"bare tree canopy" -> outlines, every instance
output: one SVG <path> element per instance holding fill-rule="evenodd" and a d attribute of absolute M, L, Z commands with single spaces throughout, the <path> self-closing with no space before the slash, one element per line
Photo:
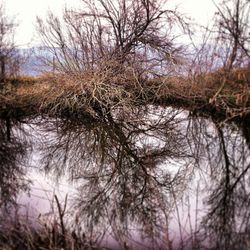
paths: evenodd
<path fill-rule="evenodd" d="M 4 5 L 0 3 L 0 79 L 3 80 L 7 77 L 15 75 L 18 73 L 20 65 L 20 56 L 15 44 L 14 37 L 15 33 L 15 29 L 17 25 L 14 20 L 14 18 L 12 18 L 6 15 Z"/>
<path fill-rule="evenodd" d="M 217 30 L 218 34 L 217 38 L 219 42 L 221 42 L 225 50 L 226 57 L 225 62 L 225 67 L 230 70 L 234 66 L 240 66 L 249 63 L 250 55 L 250 25 L 249 21 L 250 5 L 250 0 L 224 0 L 219 4 L 214 2 L 217 8 L 216 19 Z"/>
<path fill-rule="evenodd" d="M 156 73 L 163 69 L 178 62 L 181 52 L 183 52 L 183 47 L 174 42 L 178 34 L 177 30 L 186 30 L 188 26 L 183 16 L 178 13 L 176 9 L 166 9 L 167 0 L 154 1 L 150 0 L 140 0 L 136 1 L 128 0 L 98 0 L 92 1 L 82 0 L 83 11 L 75 10 L 65 9 L 62 21 L 50 12 L 45 22 L 38 17 L 38 30 L 42 38 L 44 44 L 51 52 L 46 59 L 46 64 L 51 66 L 55 70 L 63 70 L 64 72 L 79 71 L 96 68 L 100 64 L 108 62 L 112 65 L 116 64 L 130 66 L 139 73 Z"/>

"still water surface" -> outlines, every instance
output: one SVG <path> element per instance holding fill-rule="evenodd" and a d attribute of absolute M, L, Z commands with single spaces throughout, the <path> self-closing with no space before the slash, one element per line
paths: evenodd
<path fill-rule="evenodd" d="M 171 245 L 176 249 L 199 249 L 205 246 L 214 249 L 247 249 L 249 242 L 250 220 L 249 171 L 250 165 L 248 128 L 237 124 L 219 123 L 210 118 L 197 117 L 187 111 L 149 106 L 136 108 L 129 110 L 117 110 L 102 119 L 93 117 L 69 119 L 54 119 L 45 117 L 21 121 L 12 121 L 11 139 L 6 138 L 5 122 L 1 120 L 0 133 L 0 162 L 1 166 L 0 185 L 0 202 L 5 218 L 7 213 L 28 220 L 36 226 L 55 218 L 56 211 L 55 194 L 62 205 L 66 204 L 66 220 L 69 226 L 79 233 L 83 232 L 98 244 L 115 249 L 128 247 L 133 248 L 168 249 Z"/>

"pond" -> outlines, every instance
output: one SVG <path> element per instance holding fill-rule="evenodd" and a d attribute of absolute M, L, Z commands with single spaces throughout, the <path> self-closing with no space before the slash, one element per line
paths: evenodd
<path fill-rule="evenodd" d="M 246 249 L 250 242 L 250 200 L 249 179 L 250 157 L 249 129 L 245 124 L 224 123 L 216 121 L 209 117 L 201 117 L 185 110 L 150 106 L 145 106 L 123 110 L 116 108 L 105 117 L 89 117 L 57 118 L 45 117 L 27 118 L 20 121 L 10 120 L 11 130 L 6 129 L 6 121 L 0 120 L 0 200 L 2 221 L 0 225 L 1 228 L 17 218 L 31 224 L 35 227 L 41 227 L 45 224 L 57 220 L 77 235 L 83 235 L 96 245 L 116 249 Z"/>

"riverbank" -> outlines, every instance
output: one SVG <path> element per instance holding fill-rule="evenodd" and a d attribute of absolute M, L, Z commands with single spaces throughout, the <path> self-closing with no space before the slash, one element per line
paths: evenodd
<path fill-rule="evenodd" d="M 20 119 L 42 115 L 70 117 L 79 118 L 83 116 L 93 119 L 98 119 L 115 108 L 119 108 L 128 109 L 134 106 L 151 104 L 155 105 L 170 106 L 184 108 L 196 113 L 212 116 L 222 121 L 250 119 L 250 69 L 241 69 L 230 72 L 223 71 L 185 78 L 178 76 L 153 79 L 139 78 L 133 75 L 129 71 L 114 75 L 109 72 L 98 71 L 94 72 L 85 72 L 81 74 L 55 75 L 46 75 L 39 77 L 22 77 L 8 80 L 3 84 L 0 93 L 0 116 L 2 119 L 9 118 Z"/>

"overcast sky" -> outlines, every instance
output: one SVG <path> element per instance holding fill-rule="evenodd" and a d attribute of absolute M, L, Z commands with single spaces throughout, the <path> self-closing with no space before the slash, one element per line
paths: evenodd
<path fill-rule="evenodd" d="M 16 40 L 19 46 L 26 47 L 29 43 L 33 44 L 37 44 L 37 37 L 36 39 L 34 24 L 35 24 L 36 16 L 44 17 L 49 9 L 50 10 L 59 15 L 65 5 L 70 7 L 73 6 L 77 6 L 80 4 L 80 0 L 4 0 L 7 14 L 11 15 L 15 15 L 18 22 L 19 26 L 16 33 Z M 180 11 L 185 13 L 194 19 L 198 23 L 206 25 L 212 17 L 215 11 L 215 8 L 211 0 L 168 0 L 173 4 L 178 4 Z"/>

